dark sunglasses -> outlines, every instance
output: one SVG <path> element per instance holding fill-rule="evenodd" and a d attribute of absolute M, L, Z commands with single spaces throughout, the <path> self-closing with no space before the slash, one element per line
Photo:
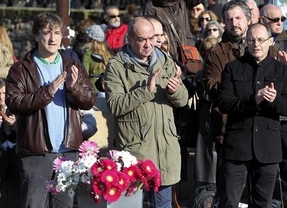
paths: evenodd
<path fill-rule="evenodd" d="M 212 32 L 211 31 L 215 32 L 219 30 L 220 29 L 214 28 L 212 29 L 207 29 L 208 32 Z"/>
<path fill-rule="evenodd" d="M 208 21 L 212 20 L 208 17 L 206 18 L 202 17 L 201 16 L 200 21 L 204 21 L 204 20 Z"/>
<path fill-rule="evenodd" d="M 114 18 L 121 17 L 121 15 L 109 15 L 108 17 L 112 19 Z"/>
<path fill-rule="evenodd" d="M 283 16 L 274 18 L 270 18 L 266 16 L 262 16 L 269 20 L 273 22 L 277 22 L 281 20 L 281 22 L 284 22 L 286 19 L 287 18 Z"/>

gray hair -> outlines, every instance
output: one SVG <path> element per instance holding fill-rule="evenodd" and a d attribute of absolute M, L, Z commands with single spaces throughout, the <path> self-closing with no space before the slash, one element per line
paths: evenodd
<path fill-rule="evenodd" d="M 224 31 L 224 30 L 221 25 L 220 25 L 218 21 L 209 21 L 206 26 L 204 33 L 204 37 L 207 37 L 208 35 L 208 34 L 207 27 L 208 29 L 211 25 L 215 25 L 219 30 L 219 35 L 220 33 L 219 38 L 221 38 Z"/>
<path fill-rule="evenodd" d="M 237 6 L 238 6 L 243 10 L 244 14 L 249 22 L 250 20 L 251 22 L 251 12 L 249 8 L 246 3 L 242 0 L 232 0 L 224 4 L 222 10 L 222 14 L 224 22 L 225 22 L 225 14 L 227 11 L 232 9 L 236 7 Z"/>

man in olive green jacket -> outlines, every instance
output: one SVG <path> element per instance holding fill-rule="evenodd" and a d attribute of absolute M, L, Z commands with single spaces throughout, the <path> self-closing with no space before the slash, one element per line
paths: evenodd
<path fill-rule="evenodd" d="M 188 93 L 180 79 L 180 71 L 171 58 L 165 53 L 156 47 L 154 47 L 154 28 L 151 22 L 143 17 L 138 17 L 131 20 L 129 24 L 128 37 L 128 44 L 124 46 L 123 50 L 110 60 L 107 66 L 105 81 L 107 105 L 109 110 L 115 117 L 115 140 L 117 148 L 130 152 L 139 159 L 151 159 L 160 170 L 162 179 L 160 193 L 154 194 L 150 194 L 151 207 L 163 208 L 171 208 L 171 185 L 180 181 L 180 172 L 181 162 L 180 149 L 173 114 L 173 107 L 181 107 L 187 105 Z"/>

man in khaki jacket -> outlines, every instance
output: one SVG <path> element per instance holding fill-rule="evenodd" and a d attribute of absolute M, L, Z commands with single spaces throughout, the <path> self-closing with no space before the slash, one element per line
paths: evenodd
<path fill-rule="evenodd" d="M 172 185 L 178 183 L 180 179 L 180 174 L 181 160 L 180 151 L 173 113 L 173 107 L 181 107 L 187 105 L 188 93 L 180 79 L 180 69 L 176 67 L 175 63 L 165 52 L 154 46 L 155 31 L 152 23 L 143 17 L 138 17 L 130 20 L 127 39 L 128 43 L 124 46 L 122 51 L 116 54 L 109 62 L 106 69 L 105 85 L 106 91 L 106 97 L 108 108 L 115 118 L 115 139 L 116 147 L 122 150 L 128 151 L 139 159 L 151 159 L 161 171 L 161 186 L 158 193 L 150 193 L 149 196 L 151 207 L 162 208 L 171 208 L 172 190 Z"/>

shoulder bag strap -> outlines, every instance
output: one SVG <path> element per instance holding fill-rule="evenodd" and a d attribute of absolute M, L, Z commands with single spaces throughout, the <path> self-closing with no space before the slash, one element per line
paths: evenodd
<path fill-rule="evenodd" d="M 173 23 L 170 19 L 168 15 L 166 13 L 164 9 L 162 9 L 163 12 L 162 13 L 168 21 L 169 26 L 170 26 L 173 33 L 177 39 L 178 43 L 181 44 L 182 44 L 181 40 L 175 28 L 174 27 Z"/>

